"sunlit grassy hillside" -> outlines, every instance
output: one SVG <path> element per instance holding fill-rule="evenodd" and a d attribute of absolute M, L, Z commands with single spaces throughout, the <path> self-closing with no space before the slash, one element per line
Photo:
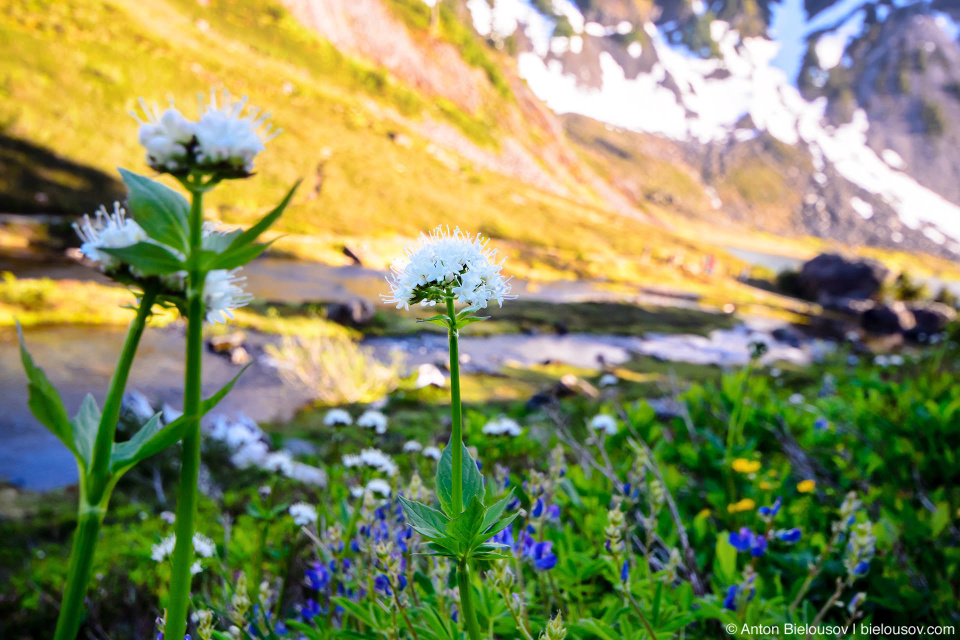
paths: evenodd
<path fill-rule="evenodd" d="M 192 0 L 79 0 L 69 3 L 35 0 L 9 2 L 0 14 L 0 53 L 7 62 L 0 78 L 0 122 L 5 136 L 27 142 L 112 175 L 118 165 L 147 172 L 132 116 L 139 95 L 162 104 L 172 97 L 190 114 L 197 93 L 223 86 L 272 111 L 275 124 L 285 130 L 258 160 L 258 176 L 231 186 L 210 202 L 208 214 L 241 224 L 274 201 L 300 176 L 305 184 L 278 229 L 293 236 L 284 246 L 302 255 L 324 258 L 359 236 L 370 242 L 411 236 L 440 223 L 478 230 L 506 241 L 518 274 L 536 277 L 608 275 L 616 279 L 637 279 L 642 273 L 660 280 L 676 279 L 676 274 L 655 275 L 659 267 L 639 260 L 645 246 L 666 257 L 682 247 L 687 257 L 703 254 L 696 241 L 680 241 L 667 232 L 605 209 L 598 198 L 567 199 L 497 173 L 481 170 L 413 133 L 410 125 L 430 120 L 453 128 L 482 148 L 497 150 L 498 130 L 488 124 L 513 98 L 494 77 L 487 113 L 466 114 L 447 102 L 413 91 L 378 70 L 346 57 L 297 22 L 281 6 L 267 0 L 213 0 L 205 7 Z M 460 42 L 469 62 L 482 68 L 490 61 Z M 11 191 L 18 187 L 0 179 L 0 189 Z M 300 235 L 316 236 L 309 244 L 297 240 Z"/>

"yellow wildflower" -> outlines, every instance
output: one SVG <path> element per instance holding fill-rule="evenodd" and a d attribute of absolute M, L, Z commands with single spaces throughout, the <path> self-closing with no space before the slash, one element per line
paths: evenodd
<path fill-rule="evenodd" d="M 739 473 L 748 474 L 757 472 L 761 467 L 760 461 L 751 461 L 744 458 L 739 458 L 733 461 L 732 466 L 733 470 Z"/>
<path fill-rule="evenodd" d="M 814 480 L 807 479 L 797 484 L 797 490 L 802 493 L 807 493 L 812 492 L 815 488 L 816 484 Z"/>
<path fill-rule="evenodd" d="M 773 489 L 774 485 L 770 482 L 766 480 L 764 480 L 759 483 L 759 488 L 764 491 L 769 491 Z"/>
<path fill-rule="evenodd" d="M 736 513 L 755 509 L 755 503 L 753 499 L 746 498 L 734 503 L 728 504 L 727 508 L 729 513 Z"/>
<path fill-rule="evenodd" d="M 697 517 L 701 517 L 705 518 L 710 516 L 711 514 L 711 510 L 707 508 L 703 509 L 698 513 Z"/>

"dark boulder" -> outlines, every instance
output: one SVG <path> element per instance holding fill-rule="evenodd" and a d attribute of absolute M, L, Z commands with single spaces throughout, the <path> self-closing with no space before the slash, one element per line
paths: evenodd
<path fill-rule="evenodd" d="M 328 319 L 343 325 L 355 327 L 359 327 L 366 326 L 373 320 L 376 310 L 372 303 L 363 299 L 354 299 L 344 303 L 334 303 L 326 307 L 326 315 Z"/>
<path fill-rule="evenodd" d="M 903 302 L 896 302 L 889 304 L 875 304 L 863 310 L 860 316 L 861 327 L 866 331 L 873 334 L 886 335 L 909 332 L 917 325 L 914 315 Z"/>
<path fill-rule="evenodd" d="M 854 258 L 848 258 L 838 254 L 826 253 L 817 256 L 803 265 L 799 277 L 800 289 L 807 298 L 823 303 L 842 298 L 865 299 L 874 297 L 879 291 L 889 272 L 887 268 L 874 260 Z"/>
<path fill-rule="evenodd" d="M 928 302 L 924 303 L 910 303 L 907 307 L 915 319 L 915 326 L 908 330 L 905 335 L 909 339 L 920 341 L 924 341 L 931 336 L 944 330 L 948 324 L 956 319 L 957 315 L 956 310 L 949 306 L 938 302 Z"/>

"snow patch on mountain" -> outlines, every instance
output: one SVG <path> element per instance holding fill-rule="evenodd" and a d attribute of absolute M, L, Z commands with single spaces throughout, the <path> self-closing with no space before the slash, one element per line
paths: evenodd
<path fill-rule="evenodd" d="M 711 22 L 710 33 L 720 52 L 720 58 L 704 58 L 665 39 L 663 30 L 650 23 L 644 25 L 658 59 L 649 71 L 631 78 L 608 51 L 598 53 L 603 85 L 598 89 L 582 86 L 558 57 L 566 52 L 577 53 L 586 38 L 605 38 L 623 29 L 586 22 L 574 5 L 566 0 L 554 0 L 555 12 L 566 16 L 577 35 L 567 38 L 550 38 L 555 23 L 521 0 L 497 0 L 493 8 L 483 0 L 469 0 L 475 25 L 482 34 L 489 24 L 517 25 L 533 43 L 533 50 L 519 53 L 518 70 L 535 94 L 557 113 L 576 113 L 631 130 L 704 143 L 751 139 L 762 130 L 788 145 L 806 143 L 811 152 L 819 184 L 827 183 L 824 167 L 829 162 L 842 177 L 889 204 L 907 227 L 920 230 L 931 225 L 960 242 L 960 209 L 902 172 L 903 160 L 887 149 L 880 157 L 865 143 L 869 124 L 865 111 L 856 111 L 851 122 L 835 128 L 825 121 L 826 99 L 806 101 L 794 85 L 810 35 L 829 28 L 829 38 L 818 38 L 817 54 L 822 70 L 841 64 L 846 46 L 863 28 L 864 0 L 843 0 L 807 19 L 802 0 L 789 0 L 773 5 L 772 31 L 777 39 L 743 38 L 724 21 Z M 737 123 L 749 115 L 755 129 L 738 129 Z M 865 219 L 873 216 L 872 208 L 853 207 Z M 960 244 L 951 242 L 946 245 L 960 253 Z M 642 51 L 636 48 L 629 55 L 637 58 Z M 501 13 L 511 18 L 496 18 Z"/>

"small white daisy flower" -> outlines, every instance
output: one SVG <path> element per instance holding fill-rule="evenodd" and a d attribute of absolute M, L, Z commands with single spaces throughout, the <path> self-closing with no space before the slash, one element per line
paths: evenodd
<path fill-rule="evenodd" d="M 429 446 L 423 449 L 422 453 L 425 457 L 430 458 L 435 460 L 439 460 L 441 456 L 441 452 L 440 449 L 434 446 Z"/>
<path fill-rule="evenodd" d="M 297 526 L 306 526 L 317 523 L 318 515 L 316 510 L 313 506 L 303 502 L 299 502 L 290 506 L 288 511 Z"/>
<path fill-rule="evenodd" d="M 80 251 L 86 258 L 100 263 L 101 269 L 106 272 L 116 269 L 121 263 L 119 259 L 99 250 L 105 248 L 121 248 L 131 246 L 139 242 L 148 240 L 148 236 L 138 223 L 131 218 L 126 217 L 126 211 L 115 201 L 113 213 L 108 213 L 105 207 L 101 206 L 96 213 L 93 220 L 86 214 L 81 221 L 72 225 L 82 242 Z"/>
<path fill-rule="evenodd" d="M 410 453 L 415 453 L 419 452 L 423 450 L 423 445 L 417 441 L 411 440 L 406 442 L 403 446 L 403 451 Z"/>
<path fill-rule="evenodd" d="M 374 410 L 367 410 L 356 421 L 357 426 L 364 428 L 373 428 L 377 434 L 382 434 L 386 433 L 387 427 L 387 418 L 382 412 Z"/>
<path fill-rule="evenodd" d="M 352 418 L 348 412 L 342 409 L 332 409 L 326 413 L 323 421 L 326 426 L 349 425 L 353 423 Z"/>
<path fill-rule="evenodd" d="M 392 267 L 393 274 L 387 278 L 391 291 L 390 296 L 382 295 L 383 301 L 408 310 L 410 305 L 419 303 L 423 306 L 431 306 L 442 300 L 442 292 L 449 289 L 456 300 L 472 310 L 486 308 L 489 302 L 496 301 L 501 307 L 504 300 L 515 299 L 516 295 L 510 295 L 511 283 L 500 274 L 503 262 L 495 262 L 497 250 L 487 249 L 487 240 L 480 235 L 472 236 L 456 229 L 451 234 L 448 227 L 439 226 L 428 235 L 421 234 L 416 246 L 408 246 L 404 251 L 406 257 Z"/>
<path fill-rule="evenodd" d="M 596 415 L 590 420 L 589 425 L 592 429 L 605 432 L 608 435 L 613 435 L 617 433 L 618 429 L 618 424 L 614 417 L 601 413 Z"/>

